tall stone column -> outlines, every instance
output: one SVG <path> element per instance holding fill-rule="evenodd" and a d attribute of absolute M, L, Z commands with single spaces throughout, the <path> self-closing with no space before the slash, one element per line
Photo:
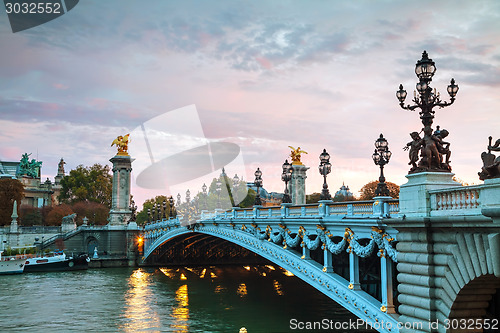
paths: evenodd
<path fill-rule="evenodd" d="M 292 164 L 293 171 L 292 174 L 292 178 L 289 184 L 289 189 L 291 196 L 293 206 L 294 205 L 301 205 L 306 203 L 305 180 L 307 177 L 306 172 L 309 168 L 302 164 Z"/>
<path fill-rule="evenodd" d="M 120 155 L 120 153 L 110 159 L 113 164 L 112 204 L 108 219 L 111 226 L 126 226 L 131 217 L 132 212 L 130 209 L 130 189 L 131 173 L 132 169 L 131 164 L 134 160 L 129 155 Z"/>

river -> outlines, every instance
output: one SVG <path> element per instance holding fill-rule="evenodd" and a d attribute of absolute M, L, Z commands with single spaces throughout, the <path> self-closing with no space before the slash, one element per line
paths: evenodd
<path fill-rule="evenodd" d="M 160 268 L 124 268 L 90 269 L 86 271 L 44 273 L 27 273 L 19 275 L 0 276 L 0 332 L 209 332 L 238 333 L 241 327 L 245 327 L 249 333 L 272 332 L 313 332 L 313 330 L 299 330 L 300 325 L 324 320 L 334 322 L 356 321 L 355 317 L 327 297 L 297 278 L 278 267 L 269 266 L 227 266 Z M 318 332 L 335 331 L 329 329 Z"/>

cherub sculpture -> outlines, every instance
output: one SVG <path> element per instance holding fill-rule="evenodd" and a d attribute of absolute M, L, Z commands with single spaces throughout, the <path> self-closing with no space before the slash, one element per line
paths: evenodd
<path fill-rule="evenodd" d="M 129 156 L 128 155 L 128 151 L 129 135 L 131 134 L 127 134 L 124 136 L 119 136 L 112 142 L 111 146 L 116 145 L 118 151 L 117 155 Z"/>
<path fill-rule="evenodd" d="M 492 138 L 490 135 L 489 139 L 488 152 L 484 152 L 480 155 L 483 161 L 483 166 L 481 170 L 478 174 L 480 179 L 482 180 L 494 178 L 500 178 L 500 156 L 498 157 L 491 153 L 491 151 L 500 151 L 500 139 L 497 140 L 494 145 L 491 146 Z"/>
<path fill-rule="evenodd" d="M 423 141 L 420 137 L 418 132 L 414 132 L 410 133 L 410 135 L 413 140 L 414 141 L 408 142 L 404 148 L 403 146 L 403 150 L 408 150 L 409 148 L 409 156 L 410 162 L 407 164 L 412 165 L 412 169 L 410 171 L 416 170 L 417 166 L 416 162 L 418 161 L 419 157 L 419 153 L 420 149 L 423 145 Z"/>
<path fill-rule="evenodd" d="M 435 131 L 434 134 L 438 139 L 437 141 L 436 139 L 436 144 L 438 151 L 440 154 L 440 165 L 442 169 L 444 169 L 451 170 L 450 163 L 451 152 L 449 148 L 451 143 L 443 141 L 443 139 L 447 137 L 449 133 L 446 129 L 440 130 L 440 126 L 437 126 Z M 443 162 L 443 156 L 445 156 L 446 157 L 444 163 Z"/>
<path fill-rule="evenodd" d="M 301 161 L 300 162 L 301 154 L 307 154 L 307 152 L 300 149 L 302 148 L 298 147 L 295 150 L 295 148 L 291 146 L 287 146 L 293 151 L 291 151 L 290 156 L 292 160 L 292 164 L 295 165 L 303 165 Z"/>

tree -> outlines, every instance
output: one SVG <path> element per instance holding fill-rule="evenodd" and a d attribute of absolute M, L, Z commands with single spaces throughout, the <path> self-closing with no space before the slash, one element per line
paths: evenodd
<path fill-rule="evenodd" d="M 371 200 L 374 196 L 375 198 L 375 193 L 377 186 L 379 182 L 377 181 L 371 181 L 363 186 L 360 190 L 360 200 Z M 391 197 L 396 199 L 399 198 L 399 190 L 400 190 L 399 186 L 391 182 L 386 182 Z"/>
<path fill-rule="evenodd" d="M 41 225 L 43 224 L 43 219 L 42 212 L 41 208 L 37 208 L 29 205 L 21 205 L 19 208 L 19 218 L 22 223 L 22 225 L 26 226 Z"/>
<path fill-rule="evenodd" d="M 24 196 L 24 187 L 18 179 L 4 178 L 0 180 L 0 225 L 9 225 L 11 222 L 11 217 L 13 210 L 13 204 L 16 199 L 19 208 L 22 199 Z"/>
<path fill-rule="evenodd" d="M 86 201 L 94 202 L 102 204 L 109 208 L 111 207 L 112 185 L 112 177 L 109 166 L 103 166 L 99 164 L 94 164 L 92 167 L 85 167 L 81 164 L 75 169 L 70 171 L 69 175 L 64 177 L 61 181 L 61 192 L 58 198 L 60 203 L 72 204 L 77 202 Z"/>
<path fill-rule="evenodd" d="M 102 204 L 95 202 L 90 201 L 88 202 L 83 201 L 75 203 L 71 207 L 72 211 L 77 214 L 76 220 L 76 224 L 79 225 L 83 224 L 83 218 L 86 217 L 88 218 L 88 223 L 98 225 L 104 225 L 108 223 L 107 219 L 109 214 L 109 208 Z"/>
<path fill-rule="evenodd" d="M 318 202 L 320 199 L 320 193 L 314 192 L 316 193 L 314 193 L 307 195 L 306 196 L 306 204 L 318 203 Z"/>
<path fill-rule="evenodd" d="M 73 213 L 73 211 L 69 205 L 65 204 L 60 204 L 62 205 L 55 206 L 50 212 L 47 216 L 46 221 L 46 225 L 53 226 L 60 226 L 62 221 L 62 218 L 68 215 L 74 214 Z"/>
<path fill-rule="evenodd" d="M 168 198 L 164 195 L 159 195 L 154 198 L 148 199 L 143 203 L 143 209 L 137 214 L 136 218 L 136 222 L 138 225 L 142 225 L 146 223 L 149 219 L 148 214 L 148 209 L 151 209 L 151 213 L 153 220 L 157 216 L 157 212 L 153 212 L 153 204 L 159 205 L 160 209 L 160 219 L 163 215 L 163 203 L 165 200 L 166 204 L 165 216 L 168 218 L 170 213 L 170 206 Z M 175 212 L 174 215 L 175 217 Z"/>

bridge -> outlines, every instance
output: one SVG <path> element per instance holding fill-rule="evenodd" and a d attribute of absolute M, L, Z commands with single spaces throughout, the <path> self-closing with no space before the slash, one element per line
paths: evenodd
<path fill-rule="evenodd" d="M 491 328 L 497 319 L 486 316 L 493 311 L 498 319 L 500 277 L 500 179 L 488 179 L 483 185 L 463 186 L 453 181 L 450 173 L 426 172 L 407 176 L 409 183 L 402 185 L 399 200 L 381 196 L 369 201 L 343 202 L 321 201 L 317 204 L 301 205 L 283 204 L 277 207 L 255 206 L 249 209 L 234 208 L 226 211 L 203 212 L 194 219 L 171 218 L 149 222 L 144 229 L 144 251 L 142 261 L 146 262 L 163 248 L 188 235 L 205 235 L 231 242 L 249 250 L 285 269 L 326 295 L 380 332 L 444 332 L 465 327 L 467 332 L 481 331 L 490 323 Z"/>

